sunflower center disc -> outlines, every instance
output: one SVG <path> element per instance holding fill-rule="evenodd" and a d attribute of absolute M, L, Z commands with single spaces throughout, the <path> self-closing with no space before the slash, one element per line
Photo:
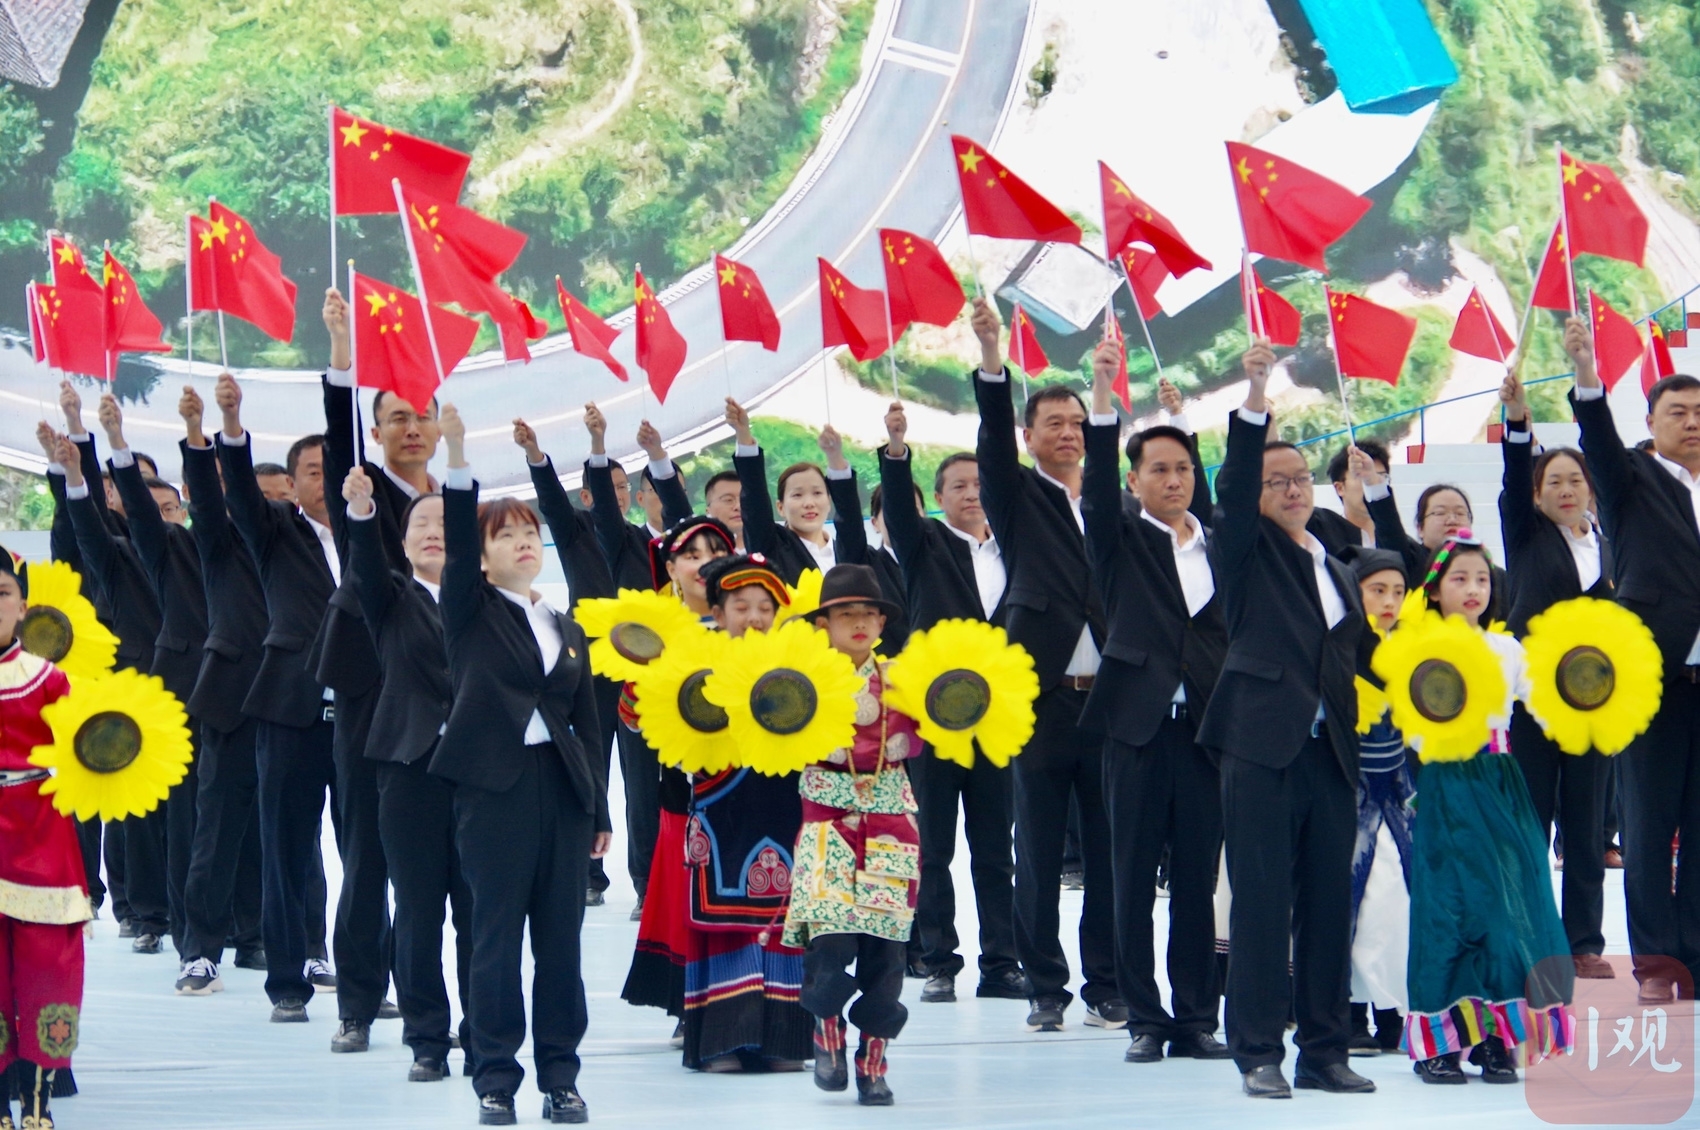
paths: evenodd
<path fill-rule="evenodd" d="M 1465 683 L 1459 670 L 1448 661 L 1441 659 L 1428 659 L 1419 664 L 1410 678 L 1410 689 L 1414 707 L 1429 722 L 1444 723 L 1454 720 L 1463 712 L 1467 697 Z"/>
<path fill-rule="evenodd" d="M 106 774 L 120 771 L 135 761 L 141 751 L 142 735 L 139 726 L 129 715 L 114 710 L 93 714 L 79 728 L 73 740 L 74 753 L 81 764 L 92 772 Z"/>
<path fill-rule="evenodd" d="M 616 653 L 628 661 L 641 664 L 648 664 L 660 656 L 664 649 L 663 641 L 659 634 L 644 624 L 633 622 L 621 622 L 612 627 L 608 638 Z"/>
<path fill-rule="evenodd" d="M 818 697 L 812 682 L 802 673 L 792 669 L 779 668 L 768 672 L 758 679 L 751 690 L 750 701 L 752 716 L 761 727 L 774 735 L 787 736 L 800 732 L 811 722 L 817 711 Z"/>
<path fill-rule="evenodd" d="M 682 683 L 676 700 L 681 718 L 695 730 L 701 733 L 716 733 L 728 727 L 728 716 L 722 708 L 710 702 L 703 696 L 702 689 L 711 672 L 707 668 L 691 673 Z"/>
<path fill-rule="evenodd" d="M 935 678 L 929 686 L 925 696 L 925 711 L 934 722 L 947 730 L 958 731 L 969 729 L 981 721 L 989 709 L 992 696 L 987 681 L 978 673 L 967 669 L 952 669 Z"/>
<path fill-rule="evenodd" d="M 57 664 L 67 656 L 74 642 L 74 635 L 69 618 L 59 609 L 46 606 L 38 606 L 27 609 L 19 631 L 20 640 L 25 651 Z"/>
<path fill-rule="evenodd" d="M 1615 669 L 1608 656 L 1599 649 L 1588 645 L 1571 648 L 1559 661 L 1556 672 L 1556 686 L 1561 699 L 1574 710 L 1591 711 L 1606 705 L 1615 688 Z"/>

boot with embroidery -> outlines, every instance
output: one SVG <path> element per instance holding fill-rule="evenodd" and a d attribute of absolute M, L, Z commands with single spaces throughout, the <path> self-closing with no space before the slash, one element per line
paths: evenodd
<path fill-rule="evenodd" d="M 871 1037 L 864 1035 L 855 1058 L 858 1104 L 872 1106 L 888 1106 L 893 1104 L 894 1096 L 885 1079 L 887 1039 Z"/>
<path fill-rule="evenodd" d="M 26 1088 L 20 1096 L 20 1130 L 54 1130 L 55 1125 L 49 1110 L 49 1099 L 55 1074 L 53 1070 L 36 1066 L 27 1078 Z"/>
<path fill-rule="evenodd" d="M 815 1061 L 814 1068 L 814 1080 L 817 1087 L 827 1091 L 842 1091 L 848 1088 L 848 1076 L 846 1060 L 845 1023 L 841 1017 L 817 1018 L 814 1036 Z"/>

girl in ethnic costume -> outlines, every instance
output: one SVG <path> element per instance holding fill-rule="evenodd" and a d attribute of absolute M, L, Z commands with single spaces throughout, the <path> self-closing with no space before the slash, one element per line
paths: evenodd
<path fill-rule="evenodd" d="M 894 1096 L 886 1082 L 886 1044 L 900 1033 L 908 1014 L 900 998 L 920 871 L 916 805 L 904 761 L 922 750 L 914 719 L 885 706 L 883 666 L 872 653 L 892 608 L 882 597 L 876 573 L 865 565 L 837 565 L 825 575 L 820 608 L 809 614 L 828 635 L 833 647 L 850 657 L 867 687 L 857 698 L 856 730 L 852 746 L 806 768 L 800 781 L 804 822 L 798 838 L 796 880 L 785 927 L 785 942 L 806 947 L 802 1003 L 815 1017 L 815 1084 L 827 1091 L 847 1088 L 845 1005 L 860 991 L 848 1017 L 862 1036 L 855 1060 L 859 1104 L 891 1105 Z"/>

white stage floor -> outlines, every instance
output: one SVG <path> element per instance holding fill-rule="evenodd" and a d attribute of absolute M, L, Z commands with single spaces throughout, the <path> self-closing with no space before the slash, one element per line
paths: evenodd
<path fill-rule="evenodd" d="M 959 979 L 957 1004 L 921 1004 L 918 980 L 904 983 L 910 1023 L 891 1049 L 889 1078 L 898 1105 L 883 1111 L 861 1109 L 850 1092 L 831 1095 L 816 1090 L 808 1075 L 707 1076 L 685 1071 L 668 1041 L 673 1022 L 657 1010 L 633 1008 L 619 999 L 637 929 L 627 918 L 635 897 L 624 873 L 624 844 L 615 841 L 608 906 L 586 910 L 584 970 L 591 1016 L 580 1083 L 595 1124 L 644 1127 L 688 1121 L 702 1127 L 946 1127 L 1007 1128 L 1174 1124 L 1188 1127 L 1384 1127 L 1427 1125 L 1514 1127 L 1542 1125 L 1525 1103 L 1523 1086 L 1440 1088 L 1420 1084 L 1403 1055 L 1351 1061 L 1381 1087 L 1373 1096 L 1338 1096 L 1302 1091 L 1289 1103 L 1244 1099 L 1232 1063 L 1172 1060 L 1146 1066 L 1122 1063 L 1127 1035 L 1083 1027 L 1081 1004 L 1071 1005 L 1064 1033 L 1040 1035 L 1024 1032 L 1025 1002 L 973 999 L 975 930 L 966 844 L 959 845 L 954 867 L 968 968 Z M 398 1020 L 377 1022 L 368 1054 L 332 1055 L 327 1049 L 337 1022 L 333 995 L 320 994 L 305 1025 L 270 1025 L 262 974 L 225 967 L 225 992 L 205 999 L 174 996 L 175 957 L 135 955 L 106 916 L 90 941 L 82 1039 L 74 1064 L 82 1094 L 54 1106 L 61 1127 L 206 1127 L 221 1130 L 299 1130 L 303 1127 L 358 1127 L 364 1130 L 432 1130 L 475 1126 L 475 1099 L 466 1078 L 424 1085 L 404 1081 L 411 1059 Z M 1620 872 L 1608 872 L 1606 927 L 1609 953 L 1627 953 Z M 1074 962 L 1080 893 L 1063 894 L 1065 943 Z M 540 1125 L 540 1099 L 529 1077 L 519 1099 L 520 1125 Z M 1166 902 L 1157 901 L 1158 955 L 1165 944 Z M 326 865 L 336 860 L 326 821 Z M 334 910 L 337 875 L 329 876 Z"/>

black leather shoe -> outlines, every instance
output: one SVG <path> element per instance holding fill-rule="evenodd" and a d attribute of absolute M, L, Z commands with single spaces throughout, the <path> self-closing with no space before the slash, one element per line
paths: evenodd
<path fill-rule="evenodd" d="M 330 1049 L 334 1053 L 350 1053 L 369 1051 L 370 1025 L 365 1022 L 344 1019 L 339 1024 L 337 1031 L 333 1036 Z"/>
<path fill-rule="evenodd" d="M 916 961 L 906 962 L 905 974 L 907 978 L 925 980 L 931 975 L 924 962 Z"/>
<path fill-rule="evenodd" d="M 1063 1001 L 1053 998 L 1044 997 L 1034 999 L 1031 1003 L 1030 1011 L 1026 1021 L 1026 1029 L 1031 1032 L 1058 1032 L 1063 1030 L 1065 1005 Z"/>
<path fill-rule="evenodd" d="M 119 927 L 118 937 L 122 939 L 136 937 L 136 932 L 133 920 L 130 919 L 120 920 Z"/>
<path fill-rule="evenodd" d="M 552 1123 L 587 1123 L 589 1119 L 587 1105 L 575 1088 L 558 1088 L 547 1093 L 544 1098 L 542 1116 L 545 1121 Z"/>
<path fill-rule="evenodd" d="M 1420 1060 L 1413 1064 L 1413 1072 L 1419 1076 L 1424 1083 L 1440 1085 L 1464 1085 L 1467 1081 L 1467 1077 L 1460 1068 L 1458 1053 L 1450 1053 L 1428 1059 Z"/>
<path fill-rule="evenodd" d="M 1245 1094 L 1252 1098 L 1290 1099 L 1293 1093 L 1277 1064 L 1267 1064 L 1256 1067 L 1242 1074 L 1242 1086 Z"/>
<path fill-rule="evenodd" d="M 953 976 L 947 973 L 940 972 L 930 975 L 921 992 L 920 998 L 923 1003 L 952 1003 L 956 1001 Z"/>
<path fill-rule="evenodd" d="M 161 952 L 161 939 L 158 934 L 148 933 L 140 933 L 135 938 L 132 945 L 133 952 L 144 954 L 157 954 Z"/>
<path fill-rule="evenodd" d="M 482 1096 L 479 1102 L 479 1114 L 478 1121 L 480 1125 L 515 1125 L 517 1121 L 513 1094 L 498 1091 Z"/>
<path fill-rule="evenodd" d="M 605 905 L 605 896 L 603 891 L 592 888 L 588 888 L 586 892 L 585 901 L 585 907 L 600 907 Z"/>
<path fill-rule="evenodd" d="M 859 1105 L 870 1106 L 890 1106 L 894 1104 L 894 1096 L 883 1076 L 871 1077 L 858 1074 L 856 1080 L 858 1094 L 857 1099 Z"/>
<path fill-rule="evenodd" d="M 1374 1092 L 1376 1088 L 1374 1082 L 1358 1074 L 1344 1063 L 1327 1064 L 1320 1067 L 1311 1067 L 1301 1058 L 1295 1068 L 1294 1085 L 1300 1089 L 1322 1090 L 1331 1093 L 1349 1094 Z"/>
<path fill-rule="evenodd" d="M 236 953 L 233 964 L 238 968 L 259 971 L 263 972 L 267 970 L 266 954 L 262 949 Z"/>
<path fill-rule="evenodd" d="M 1482 1082 L 1492 1084 L 1514 1084 L 1518 1082 L 1518 1075 L 1510 1052 L 1499 1039 L 1491 1037 L 1472 1048 L 1468 1060 L 1482 1069 Z"/>
<path fill-rule="evenodd" d="M 629 921 L 636 922 L 640 922 L 643 915 L 645 900 L 645 896 L 639 896 L 635 905 L 629 916 Z"/>
<path fill-rule="evenodd" d="M 985 998 L 1027 1000 L 1033 995 L 1032 985 L 1026 974 L 1017 967 L 989 977 L 982 977 L 976 989 L 976 997 Z"/>
<path fill-rule="evenodd" d="M 415 1059 L 406 1077 L 409 1082 L 432 1082 L 444 1080 L 447 1073 L 446 1066 L 443 1060 L 428 1056 L 420 1056 Z"/>
<path fill-rule="evenodd" d="M 306 1023 L 308 1019 L 305 1003 L 291 998 L 278 1001 L 274 1005 L 270 1019 L 272 1023 Z"/>
<path fill-rule="evenodd" d="M 1193 1031 L 1180 1034 L 1171 1039 L 1168 1049 L 1168 1055 L 1172 1058 L 1191 1058 L 1207 1060 L 1218 1060 L 1231 1058 L 1231 1053 L 1227 1046 L 1215 1038 L 1213 1034 Z"/>
<path fill-rule="evenodd" d="M 1124 1054 L 1124 1062 L 1133 1063 L 1149 1063 L 1162 1061 L 1163 1055 L 1163 1047 L 1161 1038 L 1153 1034 L 1135 1034 L 1129 1047 Z"/>
<path fill-rule="evenodd" d="M 1674 997 L 1673 982 L 1668 978 L 1657 976 L 1647 976 L 1640 981 L 1637 996 L 1637 1004 L 1650 1005 L 1670 1003 Z"/>
<path fill-rule="evenodd" d="M 389 999 L 384 999 L 377 1010 L 376 1019 L 387 1020 L 400 1018 L 401 1014 L 397 1005 Z"/>

